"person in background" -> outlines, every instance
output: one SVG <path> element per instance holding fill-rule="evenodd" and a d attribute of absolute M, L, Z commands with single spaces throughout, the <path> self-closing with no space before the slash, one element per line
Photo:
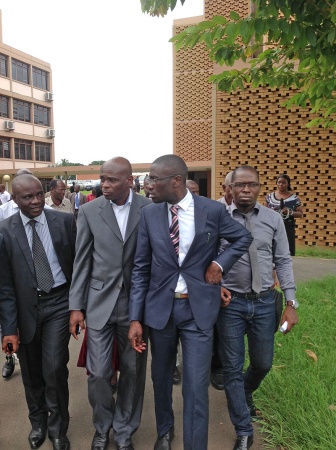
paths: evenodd
<path fill-rule="evenodd" d="M 20 211 L 0 223 L 0 232 L 3 236 L 4 245 L 1 249 L 4 255 L 0 255 L 1 261 L 9 259 L 9 277 L 0 279 L 0 293 L 7 292 L 6 298 L 0 298 L 3 352 L 11 344 L 15 353 L 18 349 L 21 372 L 32 429 L 28 437 L 30 448 L 35 449 L 42 445 L 47 434 L 52 442 L 54 450 L 70 450 L 70 444 L 66 435 L 69 423 L 69 413 L 68 409 L 69 395 L 68 388 L 69 332 L 68 328 L 69 314 L 68 295 L 75 251 L 76 225 L 73 215 L 44 208 L 45 200 L 42 186 L 39 180 L 32 175 L 24 174 L 14 178 L 12 186 L 14 199 Z"/>
<path fill-rule="evenodd" d="M 290 331 L 298 321 L 296 310 L 298 303 L 295 298 L 295 287 L 292 264 L 285 228 L 280 215 L 256 202 L 261 191 L 258 171 L 252 166 L 241 166 L 233 171 L 231 184 L 233 203 L 227 208 L 233 219 L 245 226 L 252 233 L 253 241 L 248 251 L 233 266 L 229 273 L 223 274 L 222 285 L 231 292 L 231 301 L 227 306 L 221 307 L 217 322 L 221 360 L 223 367 L 223 376 L 229 414 L 236 431 L 237 439 L 233 450 L 246 450 L 253 445 L 253 427 L 251 421 L 257 414 L 253 399 L 253 393 L 259 386 L 271 368 L 273 359 L 275 322 L 275 306 L 273 270 L 274 265 L 287 303 L 281 319 L 281 324 L 287 321 L 288 327 L 286 333 Z M 249 366 L 243 374 L 245 357 L 245 335 L 246 333 L 249 353 Z M 228 243 L 222 239 L 220 250 L 225 254 Z"/>
<path fill-rule="evenodd" d="M 228 173 L 227 174 L 222 185 L 224 193 L 224 197 L 223 197 L 217 200 L 222 203 L 227 207 L 232 204 L 232 192 L 230 187 L 232 175 L 233 171 L 232 171 Z"/>
<path fill-rule="evenodd" d="M 74 191 L 69 197 L 75 217 L 77 220 L 78 212 L 80 206 L 86 203 L 86 196 L 80 192 L 80 185 L 76 184 L 74 187 Z"/>
<path fill-rule="evenodd" d="M 199 195 L 199 186 L 195 181 L 191 180 L 186 180 L 186 186 L 192 194 Z"/>
<path fill-rule="evenodd" d="M 134 184 L 136 188 L 136 192 L 139 193 L 140 191 L 140 180 L 139 176 L 135 176 L 137 177 L 134 180 Z"/>
<path fill-rule="evenodd" d="M 87 202 L 91 201 L 97 198 L 96 193 L 96 187 L 92 188 L 91 194 L 88 194 L 87 197 Z"/>
<path fill-rule="evenodd" d="M 71 186 L 70 187 L 70 194 L 74 193 L 75 182 L 73 181 Z"/>
<path fill-rule="evenodd" d="M 175 369 L 177 342 L 181 340 L 183 356 L 183 432 L 184 450 L 206 450 L 208 443 L 208 426 L 209 412 L 208 393 L 212 348 L 213 326 L 216 321 L 221 301 L 220 281 L 223 273 L 227 273 L 231 267 L 247 250 L 252 240 L 250 233 L 230 217 L 225 208 L 217 202 L 201 196 L 192 195 L 186 187 L 188 169 L 183 159 L 176 155 L 163 155 L 152 163 L 148 179 L 150 195 L 153 202 L 142 210 L 132 277 L 132 285 L 129 304 L 129 318 L 130 322 L 129 339 L 134 349 L 140 353 L 147 349 L 143 337 L 143 323 L 149 327 L 150 333 L 152 360 L 152 371 L 157 429 L 157 438 L 154 450 L 170 450 L 174 432 L 174 417 L 172 405 L 173 374 Z M 227 238 L 232 244 L 226 251 L 218 255 L 219 238 Z"/>
<path fill-rule="evenodd" d="M 143 196 L 133 193 L 131 187 L 133 183 L 132 168 L 128 160 L 121 157 L 116 157 L 105 162 L 100 169 L 100 177 L 103 196 L 82 206 L 79 212 L 73 282 L 70 291 L 70 332 L 76 338 L 76 325 L 87 329 L 87 339 L 88 343 L 86 363 L 88 372 L 88 396 L 92 408 L 95 431 L 90 450 L 103 450 L 108 447 L 110 430 L 112 427 L 114 439 L 118 450 L 133 450 L 132 436 L 140 425 L 146 374 L 146 354 L 141 355 L 134 352 L 128 340 L 128 304 L 134 255 L 136 246 L 138 226 L 142 209 L 151 202 Z M 121 364 L 117 400 L 114 400 L 111 379 L 113 375 L 112 362 L 115 336 L 118 343 Z"/>
<path fill-rule="evenodd" d="M 10 201 L 11 199 L 11 195 L 6 191 L 5 186 L 4 184 L 0 184 L 0 204 L 2 204 L 2 205 Z"/>
<path fill-rule="evenodd" d="M 146 177 L 144 179 L 144 183 L 143 187 L 144 193 L 147 198 L 149 198 L 149 193 L 150 195 L 148 187 L 149 186 L 148 175 L 146 175 Z"/>
<path fill-rule="evenodd" d="M 50 196 L 45 198 L 45 204 L 50 206 L 53 209 L 73 214 L 73 210 L 71 204 L 69 200 L 65 198 L 65 194 L 66 188 L 65 184 L 62 180 L 58 179 L 52 179 L 49 185 L 50 189 Z"/>
<path fill-rule="evenodd" d="M 266 206 L 280 213 L 284 222 L 288 240 L 291 256 L 295 256 L 295 218 L 303 218 L 303 209 L 299 198 L 292 190 L 289 176 L 285 174 L 280 174 L 277 179 L 277 191 L 266 195 Z"/>

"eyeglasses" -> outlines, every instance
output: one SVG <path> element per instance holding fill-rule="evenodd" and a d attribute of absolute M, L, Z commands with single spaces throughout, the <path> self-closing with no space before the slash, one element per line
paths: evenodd
<path fill-rule="evenodd" d="M 260 183 L 254 182 L 235 182 L 237 183 L 233 183 L 229 186 L 236 188 L 237 189 L 243 189 L 246 185 L 249 188 L 256 188 L 260 186 Z"/>
<path fill-rule="evenodd" d="M 150 184 L 155 184 L 159 181 L 160 181 L 171 178 L 178 176 L 180 174 L 173 174 L 175 175 L 171 175 L 163 177 L 154 177 L 148 176 L 146 177 L 146 181 Z"/>

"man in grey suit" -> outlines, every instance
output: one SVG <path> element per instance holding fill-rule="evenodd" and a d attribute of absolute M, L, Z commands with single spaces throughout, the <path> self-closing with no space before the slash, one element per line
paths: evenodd
<path fill-rule="evenodd" d="M 89 400 L 93 410 L 93 422 L 96 430 L 92 443 L 92 450 L 102 450 L 107 448 L 109 440 L 109 430 L 113 428 L 117 450 L 133 450 L 131 436 L 137 429 L 140 423 L 144 391 L 146 366 L 146 355 L 136 354 L 131 347 L 127 337 L 129 325 L 128 314 L 128 302 L 138 226 L 141 209 L 151 202 L 148 198 L 133 193 L 131 187 L 133 183 L 132 168 L 128 160 L 119 156 L 103 163 L 100 172 L 100 177 L 103 196 L 81 206 L 78 217 L 78 238 L 76 242 L 76 255 L 73 280 L 70 291 L 70 332 L 76 337 L 75 329 L 77 324 L 82 328 L 86 327 L 88 335 L 87 369 L 90 374 L 88 378 L 88 390 Z M 117 338 L 121 364 L 117 399 L 115 404 L 111 387 L 113 338 Z"/>
<path fill-rule="evenodd" d="M 149 326 L 152 358 L 152 376 L 154 389 L 155 407 L 158 437 L 153 450 L 170 450 L 174 432 L 174 416 L 172 406 L 172 388 L 178 338 L 181 340 L 183 360 L 183 414 L 184 450 L 206 450 L 208 438 L 208 391 L 212 350 L 213 327 L 218 316 L 221 300 L 220 281 L 223 273 L 227 273 L 235 262 L 246 252 L 252 240 L 250 233 L 231 218 L 224 207 L 218 202 L 191 193 L 186 187 L 187 167 L 184 161 L 176 155 L 164 155 L 153 162 L 148 176 L 150 197 L 154 203 L 142 210 L 133 274 L 130 301 L 130 329 L 129 336 L 133 347 L 138 353 L 144 350 L 142 321 Z M 225 238 L 231 244 L 226 251 L 218 255 L 218 247 L 221 238 Z"/>

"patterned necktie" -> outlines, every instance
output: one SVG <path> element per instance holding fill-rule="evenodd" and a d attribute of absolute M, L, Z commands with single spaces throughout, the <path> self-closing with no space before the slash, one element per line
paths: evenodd
<path fill-rule="evenodd" d="M 172 205 L 170 209 L 172 216 L 172 220 L 171 224 L 169 228 L 170 235 L 175 251 L 178 256 L 179 252 L 179 229 L 178 216 L 178 212 L 179 206 Z"/>
<path fill-rule="evenodd" d="M 35 269 L 35 273 L 38 286 L 39 289 L 43 291 L 48 293 L 52 288 L 54 284 L 54 280 L 49 262 L 44 248 L 35 228 L 36 222 L 35 220 L 31 220 L 27 223 L 32 227 L 32 232 L 33 236 L 32 245 L 33 260 Z"/>
<path fill-rule="evenodd" d="M 255 241 L 253 240 L 249 248 L 249 253 L 252 275 L 252 290 L 256 293 L 260 293 L 262 288 L 259 266 L 258 258 L 257 253 L 257 249 Z M 246 225 L 246 229 L 251 233 L 253 238 L 253 226 L 251 222 L 251 216 L 245 215 Z"/>
<path fill-rule="evenodd" d="M 78 209 L 79 207 L 79 193 L 76 193 L 75 202 L 75 209 Z"/>

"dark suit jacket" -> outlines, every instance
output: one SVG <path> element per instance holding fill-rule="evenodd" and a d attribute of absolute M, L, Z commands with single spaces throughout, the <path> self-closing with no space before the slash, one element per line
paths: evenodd
<path fill-rule="evenodd" d="M 32 256 L 20 214 L 16 213 L 0 223 L 0 232 L 3 236 L 3 243 L 0 247 L 0 256 L 7 259 L 8 274 L 7 275 L 12 282 L 6 282 L 1 274 L 0 289 L 0 315 L 2 319 L 2 335 L 14 335 L 19 328 L 21 344 L 27 344 L 32 340 L 36 329 L 37 313 L 37 287 Z M 51 209 L 44 211 L 57 257 L 68 283 L 71 283 L 73 263 L 75 252 L 76 224 L 73 215 Z M 11 283 L 15 291 L 10 287 Z"/>
<path fill-rule="evenodd" d="M 69 198 L 70 201 L 74 212 L 75 210 L 75 201 L 76 193 L 74 192 L 70 194 L 68 198 Z M 86 203 L 87 199 L 85 195 L 80 192 L 79 199 L 79 206 L 81 206 Z"/>
<path fill-rule="evenodd" d="M 135 260 L 135 265 L 132 275 L 132 284 L 129 307 L 130 311 L 129 316 L 130 320 L 138 320 L 155 329 L 163 329 L 168 321 L 173 307 L 174 293 L 180 273 L 186 282 L 188 290 L 190 304 L 197 326 L 201 329 L 208 329 L 212 327 L 218 316 L 220 305 L 220 286 L 205 284 L 205 272 L 211 261 L 216 260 L 223 268 L 223 272 L 227 273 L 234 263 L 247 251 L 252 239 L 250 233 L 241 225 L 231 218 L 223 204 L 200 196 L 193 196 L 194 202 L 195 237 L 181 267 L 179 267 L 178 259 L 170 238 L 168 222 L 167 203 L 152 204 L 143 210 L 139 230 Z M 226 251 L 218 255 L 219 242 L 222 237 L 233 244 Z"/>
<path fill-rule="evenodd" d="M 110 316 L 123 285 L 128 298 L 131 284 L 131 273 L 133 268 L 138 226 L 142 208 L 152 202 L 148 198 L 133 193 L 133 199 L 130 208 L 126 230 L 125 240 L 123 240 L 111 203 L 102 196 L 82 206 L 79 210 L 77 223 L 78 231 L 76 243 L 76 254 L 73 279 L 71 286 L 69 302 L 71 310 L 77 309 L 86 311 L 86 322 L 88 327 L 98 330 L 103 328 Z"/>

